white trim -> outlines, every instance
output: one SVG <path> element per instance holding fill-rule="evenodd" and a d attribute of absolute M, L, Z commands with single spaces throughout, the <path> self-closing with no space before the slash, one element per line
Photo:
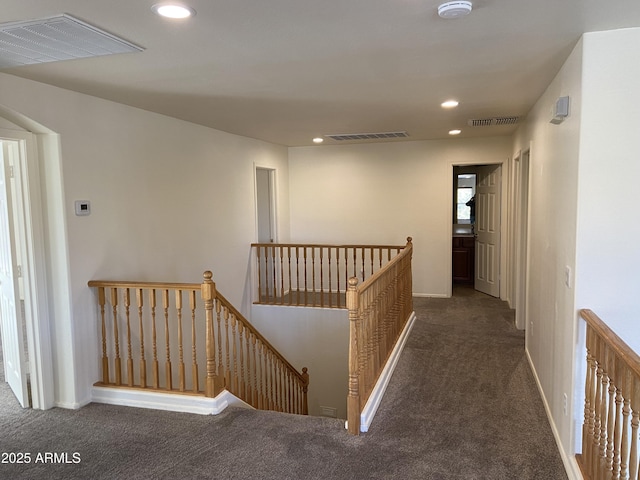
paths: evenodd
<path fill-rule="evenodd" d="M 113 388 L 94 386 L 92 390 L 92 402 L 99 403 L 168 411 L 191 413 L 203 415 L 218 415 L 229 406 L 238 406 L 253 409 L 252 407 L 229 392 L 224 390 L 214 398 L 192 395 L 175 394 L 123 388 Z"/>
<path fill-rule="evenodd" d="M 361 414 L 360 421 L 360 432 L 367 432 L 373 420 L 395 368 L 416 318 L 415 312 L 412 312 L 386 364 L 377 381 Z"/>
<path fill-rule="evenodd" d="M 574 455 L 567 454 L 563 447 L 561 439 L 553 418 L 551 412 L 549 405 L 545 396 L 538 376 L 528 350 L 525 349 L 525 353 L 532 372 L 544 406 L 546 414 L 554 436 L 555 441 L 565 468 L 569 480 L 584 480 Z"/>
<path fill-rule="evenodd" d="M 448 294 L 439 294 L 419 293 L 413 293 L 412 295 L 413 297 L 426 298 L 451 298 L 451 294 L 447 295 Z"/>

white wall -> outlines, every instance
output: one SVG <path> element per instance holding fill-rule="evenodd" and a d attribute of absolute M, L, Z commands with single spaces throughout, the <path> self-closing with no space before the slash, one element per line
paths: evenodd
<path fill-rule="evenodd" d="M 584 82 L 583 119 L 580 152 L 577 251 L 576 307 L 592 309 L 637 352 L 640 352 L 640 315 L 638 311 L 638 297 L 640 293 L 640 216 L 639 209 L 640 199 L 636 185 L 640 175 L 640 90 L 637 85 L 640 74 L 640 59 L 637 48 L 640 43 L 640 28 L 591 33 L 584 35 Z"/>
<path fill-rule="evenodd" d="M 384 244 L 405 245 L 407 235 L 413 237 L 414 248 L 413 275 L 413 293 L 420 295 L 447 296 L 451 289 L 451 248 L 453 164 L 484 163 L 497 163 L 505 161 L 510 156 L 510 140 L 507 136 L 498 138 L 426 141 L 336 146 L 296 147 L 289 150 L 291 239 L 296 242 Z"/>
<path fill-rule="evenodd" d="M 640 340 L 636 299 L 640 290 L 640 253 L 635 240 L 640 234 L 640 227 L 634 207 L 637 201 L 633 180 L 640 177 L 640 165 L 637 154 L 640 149 L 640 94 L 637 89 L 640 61 L 635 48 L 640 42 L 640 28 L 585 34 L 554 80 L 532 110 L 514 138 L 514 153 L 531 145 L 529 255 L 529 272 L 527 298 L 527 348 L 566 461 L 572 463 L 573 455 L 580 450 L 584 402 L 584 323 L 578 316 L 578 309 L 591 308 L 636 350 L 640 352 Z M 562 125 L 550 125 L 551 111 L 557 98 L 566 95 L 571 97 L 570 115 Z M 565 283 L 565 267 L 571 268 L 573 278 L 569 287 Z M 568 395 L 568 412 L 563 412 L 563 397 Z"/>
<path fill-rule="evenodd" d="M 89 387 L 98 377 L 98 338 L 94 295 L 86 285 L 90 279 L 115 279 L 200 282 L 204 269 L 211 269 L 220 291 L 241 310 L 248 312 L 247 281 L 251 242 L 255 240 L 254 164 L 278 169 L 279 203 L 281 207 L 279 231 L 288 234 L 287 150 L 283 147 L 214 130 L 156 114 L 3 74 L 0 78 L 0 106 L 23 115 L 60 134 L 59 160 L 50 155 L 43 160 L 45 170 L 56 171 L 56 160 L 62 173 L 63 188 L 51 193 L 52 185 L 43 186 L 50 196 L 62 196 L 69 255 L 68 259 L 70 316 L 53 318 L 54 372 L 59 390 L 56 394 L 57 404 L 74 406 L 89 401 Z M 91 200 L 92 216 L 78 217 L 74 216 L 73 201 Z M 50 254 L 54 261 L 59 253 L 65 259 L 64 245 L 57 245 Z"/>
<path fill-rule="evenodd" d="M 309 414 L 314 415 L 322 415 L 321 407 L 336 408 L 338 418 L 346 419 L 346 404 L 348 392 L 348 368 L 349 328 L 348 311 L 344 309 L 329 309 L 298 307 L 283 307 L 264 305 L 253 305 L 251 318 L 254 325 L 285 358 L 300 372 L 304 367 L 308 368 L 310 379 L 308 395 Z"/>
<path fill-rule="evenodd" d="M 525 150 L 531 145 L 529 199 L 529 269 L 528 273 L 526 343 L 528 353 L 539 381 L 558 436 L 566 452 L 571 455 L 573 424 L 571 412 L 564 413 L 564 394 L 570 404 L 573 397 L 574 358 L 576 329 L 573 287 L 565 285 L 565 266 L 575 272 L 576 221 L 581 111 L 582 43 L 579 42 L 554 80 L 529 114 L 525 123 L 515 137 L 514 151 Z M 570 95 L 571 115 L 560 125 L 551 124 L 552 110 L 558 97 Z"/>

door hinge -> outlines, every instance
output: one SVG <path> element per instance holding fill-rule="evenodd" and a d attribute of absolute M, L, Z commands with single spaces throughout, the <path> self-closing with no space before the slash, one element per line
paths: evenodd
<path fill-rule="evenodd" d="M 9 177 L 11 178 L 15 178 L 15 174 L 14 167 L 12 164 L 10 167 L 9 165 Z"/>
<path fill-rule="evenodd" d="M 23 276 L 22 267 L 21 265 L 18 265 L 16 269 L 17 277 L 20 278 Z"/>

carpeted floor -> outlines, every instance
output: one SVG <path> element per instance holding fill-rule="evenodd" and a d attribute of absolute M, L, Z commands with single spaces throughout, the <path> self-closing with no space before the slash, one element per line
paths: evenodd
<path fill-rule="evenodd" d="M 524 334 L 513 328 L 513 312 L 498 300 L 465 288 L 456 290 L 453 299 L 415 299 L 417 321 L 370 431 L 358 437 L 348 435 L 341 420 L 227 408 L 223 414 L 212 417 L 93 404 L 76 411 L 57 409 L 47 411 L 21 410 L 4 382 L 0 386 L 0 452 L 30 453 L 30 464 L 0 464 L 0 478 L 51 479 L 318 479 L 559 480 L 567 478 L 523 350 Z M 47 458 L 70 463 L 44 463 Z M 15 458 L 4 454 L 0 461 Z"/>

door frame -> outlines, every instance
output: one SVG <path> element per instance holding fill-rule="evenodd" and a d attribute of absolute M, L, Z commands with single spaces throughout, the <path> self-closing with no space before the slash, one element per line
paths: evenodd
<path fill-rule="evenodd" d="M 20 243 L 20 251 L 24 292 L 24 318 L 28 349 L 32 407 L 39 409 L 47 409 L 54 406 L 53 362 L 50 330 L 47 288 L 47 281 L 43 215 L 44 207 L 40 190 L 40 173 L 35 136 L 30 132 L 0 129 L 0 140 L 13 144 L 17 151 L 17 158 L 13 162 L 17 201 L 16 209 L 18 217 L 15 228 L 20 229 L 15 240 Z"/>
<path fill-rule="evenodd" d="M 453 204 L 454 193 L 453 180 L 455 167 L 472 167 L 488 165 L 501 165 L 501 178 L 500 183 L 502 192 L 506 192 L 508 187 L 508 175 L 505 174 L 506 166 L 509 162 L 507 158 L 502 160 L 490 161 L 473 160 L 460 162 L 454 161 L 449 161 L 448 201 L 449 205 L 447 218 L 448 250 L 449 266 L 447 274 L 448 278 L 446 296 L 451 298 L 453 290 L 452 272 L 453 268 L 452 259 L 452 245 L 454 205 Z M 505 212 L 508 212 L 508 208 L 507 195 L 502 194 L 500 204 L 501 225 L 500 232 L 500 248 L 499 257 L 500 261 L 499 272 L 499 298 L 504 300 L 506 294 L 505 281 L 507 270 L 507 257 L 504 245 L 507 245 L 507 230 L 505 227 Z"/>
<path fill-rule="evenodd" d="M 525 329 L 527 325 L 528 311 L 527 292 L 529 264 L 530 217 L 529 213 L 530 197 L 530 181 L 531 145 L 523 151 L 514 159 L 514 168 L 517 161 L 516 175 L 514 175 L 514 195 L 513 202 L 515 209 L 513 232 L 513 254 L 512 261 L 514 298 L 512 307 L 516 310 L 515 324 L 517 329 Z"/>

